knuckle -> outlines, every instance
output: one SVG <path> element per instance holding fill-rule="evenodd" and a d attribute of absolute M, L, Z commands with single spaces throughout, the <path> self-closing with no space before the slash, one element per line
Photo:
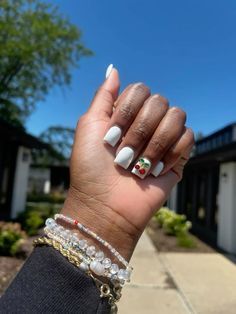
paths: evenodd
<path fill-rule="evenodd" d="M 175 106 L 169 109 L 171 113 L 172 113 L 176 115 L 183 120 L 186 121 L 186 112 L 180 108 Z"/>
<path fill-rule="evenodd" d="M 157 101 L 158 104 L 162 104 L 163 105 L 168 109 L 169 107 L 169 103 L 168 99 L 163 96 L 159 94 L 154 94 L 150 97 L 153 99 L 156 101 Z"/>
<path fill-rule="evenodd" d="M 132 90 L 136 92 L 146 93 L 150 94 L 150 90 L 144 83 L 140 82 L 136 83 L 135 82 L 132 86 Z"/>
<path fill-rule="evenodd" d="M 181 152 L 178 151 L 174 149 L 170 149 L 170 152 L 168 154 L 168 158 L 172 160 L 173 161 L 174 161 L 178 160 L 181 156 Z"/>
<path fill-rule="evenodd" d="M 147 139 L 148 133 L 148 128 L 146 124 L 144 123 L 140 123 L 136 125 L 131 131 L 132 135 L 136 137 L 137 138 L 142 141 Z"/>
<path fill-rule="evenodd" d="M 122 106 L 119 110 L 119 112 L 122 118 L 128 121 L 129 121 L 133 118 L 135 114 L 135 110 L 133 106 L 130 106 L 130 104 L 126 104 Z"/>
<path fill-rule="evenodd" d="M 154 154 L 158 154 L 157 153 L 161 155 L 165 153 L 166 149 L 165 145 L 163 143 L 165 142 L 159 138 L 155 138 L 155 137 L 150 140 L 149 145 L 150 150 L 152 150 Z"/>

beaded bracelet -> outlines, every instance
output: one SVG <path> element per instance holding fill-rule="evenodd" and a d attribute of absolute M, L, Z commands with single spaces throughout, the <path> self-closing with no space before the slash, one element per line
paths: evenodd
<path fill-rule="evenodd" d="M 85 271 L 89 269 L 93 271 L 96 275 L 106 277 L 110 280 L 114 281 L 118 281 L 122 286 L 126 281 L 130 281 L 130 274 L 131 274 L 128 270 L 124 269 L 119 269 L 118 264 L 111 264 L 111 260 L 105 257 L 103 251 L 96 252 L 95 246 L 88 246 L 85 242 L 86 240 L 75 241 L 75 237 L 76 236 L 72 235 L 74 240 L 73 243 L 69 238 L 69 230 L 64 229 L 60 234 L 54 227 L 54 230 L 50 230 L 47 226 L 44 230 L 48 237 L 52 239 L 55 239 L 61 243 L 66 249 L 71 251 L 80 258 L 83 258 L 84 263 L 81 264 L 81 268 Z M 62 232 L 66 232 L 67 239 L 63 238 Z M 82 243 L 82 249 L 80 246 Z"/>
<path fill-rule="evenodd" d="M 100 292 L 100 297 L 103 298 L 103 297 L 108 298 L 108 302 L 111 306 L 111 312 L 113 313 L 117 313 L 117 307 L 115 303 L 121 298 L 121 291 L 122 287 L 118 285 L 114 285 L 110 286 L 109 284 L 105 283 L 98 279 L 93 276 L 91 272 L 86 272 L 86 274 L 90 276 L 94 281 L 96 285 Z M 69 262 L 78 267 L 79 267 L 82 262 L 83 264 L 83 261 L 76 258 L 66 249 L 64 248 L 62 244 L 55 240 L 54 239 L 50 239 L 46 237 L 42 237 L 33 241 L 34 246 L 38 246 L 45 245 L 51 246 L 58 251 L 65 257 L 67 258 Z"/>
<path fill-rule="evenodd" d="M 94 232 L 89 229 L 89 228 L 78 222 L 78 220 L 75 220 L 69 217 L 62 214 L 56 214 L 54 217 L 55 220 L 60 219 L 70 224 L 77 226 L 79 230 L 86 233 L 95 239 L 103 245 L 108 248 L 108 249 L 123 265 L 127 268 L 132 269 L 132 267 L 128 265 L 130 264 L 125 260 L 125 258 L 121 256 L 119 252 L 106 241 L 100 237 Z"/>
<path fill-rule="evenodd" d="M 123 285 L 126 281 L 130 281 L 131 269 L 119 269 L 119 266 L 116 264 L 112 264 L 110 259 L 106 257 L 102 251 L 96 252 L 96 248 L 93 246 L 88 246 L 87 240 L 81 239 L 79 240 L 76 234 L 73 234 L 72 232 L 57 224 L 56 221 L 51 218 L 46 220 L 46 226 L 44 230 L 48 237 L 55 239 L 61 243 L 66 248 L 73 251 L 74 254 L 78 254 L 79 258 L 83 258 L 84 262 L 81 267 L 85 268 L 82 270 L 88 270 L 89 268 L 97 275 L 106 277 L 110 279 L 119 281 Z"/>

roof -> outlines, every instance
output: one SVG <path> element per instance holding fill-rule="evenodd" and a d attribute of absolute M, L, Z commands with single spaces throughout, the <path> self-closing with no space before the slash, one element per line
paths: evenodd
<path fill-rule="evenodd" d="M 25 147 L 39 149 L 47 149 L 49 145 L 45 143 L 40 140 L 36 137 L 25 132 L 22 128 L 14 126 L 4 120 L 0 118 L 0 131 L 1 137 L 12 142 L 15 142 Z"/>
<path fill-rule="evenodd" d="M 197 141 L 196 140 L 194 156 L 202 155 L 203 154 L 210 153 L 221 148 L 223 148 L 227 146 L 236 142 L 236 122 L 230 124 L 219 130 Z"/>

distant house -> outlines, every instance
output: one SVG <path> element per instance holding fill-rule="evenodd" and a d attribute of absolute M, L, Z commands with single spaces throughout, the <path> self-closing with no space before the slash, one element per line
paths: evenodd
<path fill-rule="evenodd" d="M 25 132 L 21 129 L 13 126 L 6 122 L 0 119 L 0 219 L 5 219 L 16 218 L 19 212 L 23 211 L 25 208 L 28 179 L 29 170 L 31 159 L 31 149 L 44 149 L 48 146 L 35 137 Z"/>
<path fill-rule="evenodd" d="M 28 186 L 27 190 L 29 194 L 45 194 L 57 192 L 63 194 L 68 190 L 69 186 L 69 166 L 68 162 L 64 163 L 58 164 L 55 163 L 47 166 L 43 166 L 39 164 L 33 164 L 30 166 L 29 175 Z"/>
<path fill-rule="evenodd" d="M 233 123 L 210 135 L 196 142 L 195 151 L 184 171 L 183 179 L 172 192 L 168 204 L 172 209 L 180 213 L 184 213 L 193 224 L 193 231 L 205 240 L 230 253 L 236 253 L 236 123 Z"/>

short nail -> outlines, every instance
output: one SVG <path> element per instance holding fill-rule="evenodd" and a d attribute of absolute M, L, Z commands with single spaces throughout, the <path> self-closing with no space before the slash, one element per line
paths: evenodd
<path fill-rule="evenodd" d="M 151 167 L 151 163 L 150 160 L 144 157 L 141 157 L 135 165 L 132 170 L 132 173 L 136 175 L 142 179 L 146 176 L 148 172 Z"/>
<path fill-rule="evenodd" d="M 125 169 L 127 169 L 132 161 L 134 157 L 134 150 L 132 148 L 128 147 L 125 147 L 120 150 L 115 159 L 114 162 L 115 163 L 120 166 L 124 168 Z"/>
<path fill-rule="evenodd" d="M 104 138 L 104 141 L 109 144 L 113 147 L 117 144 L 121 136 L 122 132 L 122 131 L 118 126 L 114 126 L 110 128 L 106 134 Z"/>
<path fill-rule="evenodd" d="M 160 174 L 164 167 L 164 166 L 163 162 L 159 161 L 155 167 L 153 169 L 151 173 L 153 175 L 156 177 Z"/>
<path fill-rule="evenodd" d="M 105 78 L 106 76 L 106 80 L 108 78 L 113 68 L 113 64 L 110 64 L 107 68 Z"/>

